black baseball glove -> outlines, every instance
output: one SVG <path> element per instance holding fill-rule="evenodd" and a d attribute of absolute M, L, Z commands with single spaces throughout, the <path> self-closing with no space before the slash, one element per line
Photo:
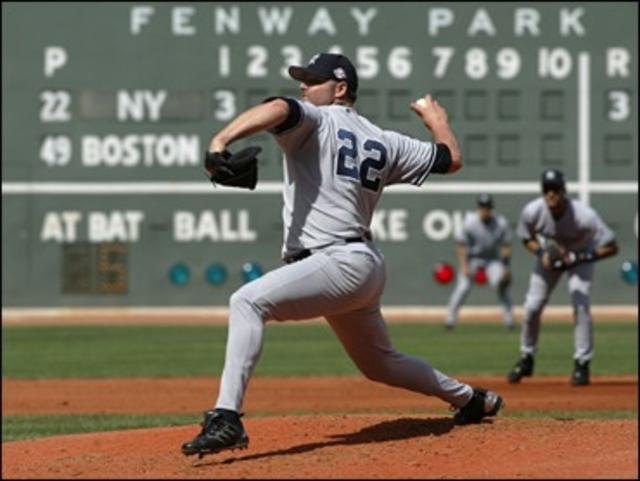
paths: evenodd
<path fill-rule="evenodd" d="M 510 270 L 507 266 L 507 268 L 505 268 L 504 272 L 498 283 L 499 287 L 503 288 L 508 287 L 512 280 L 512 275 Z"/>
<path fill-rule="evenodd" d="M 582 263 L 590 262 L 594 262 L 597 258 L 596 252 L 591 249 L 583 251 L 568 251 L 561 248 L 554 244 L 550 244 L 544 252 L 548 252 L 549 260 L 552 269 L 558 271 L 563 271 Z"/>
<path fill-rule="evenodd" d="M 553 270 L 562 271 L 569 267 L 565 262 L 565 256 L 564 252 L 560 247 L 553 243 L 550 243 L 545 250 L 548 256 L 550 265 Z"/>
<path fill-rule="evenodd" d="M 246 188 L 252 190 L 255 188 L 257 181 L 257 155 L 261 152 L 261 148 L 257 146 L 250 146 L 234 154 L 225 149 L 223 152 L 206 152 L 204 162 L 204 166 L 209 176 L 210 181 L 214 184 L 220 184 L 233 187 Z"/>

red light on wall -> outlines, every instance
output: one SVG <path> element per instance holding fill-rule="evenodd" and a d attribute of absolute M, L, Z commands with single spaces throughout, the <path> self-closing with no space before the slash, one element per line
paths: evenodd
<path fill-rule="evenodd" d="M 484 267 L 480 267 L 476 270 L 475 274 L 474 279 L 477 284 L 485 284 L 487 281 L 487 276 Z"/>
<path fill-rule="evenodd" d="M 433 271 L 433 276 L 436 281 L 441 284 L 447 284 L 452 281 L 455 275 L 455 271 L 451 265 L 447 263 L 443 262 L 435 265 Z"/>

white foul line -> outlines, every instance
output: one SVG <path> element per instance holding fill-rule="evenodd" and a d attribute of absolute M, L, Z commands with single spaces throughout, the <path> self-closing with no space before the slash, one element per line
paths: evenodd
<path fill-rule="evenodd" d="M 589 53 L 581 52 L 578 57 L 578 147 L 578 172 L 579 196 L 580 200 L 589 205 L 590 157 L 590 59 Z"/>

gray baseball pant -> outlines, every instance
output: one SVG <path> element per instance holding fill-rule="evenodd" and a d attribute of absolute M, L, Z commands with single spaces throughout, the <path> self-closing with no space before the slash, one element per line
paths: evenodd
<path fill-rule="evenodd" d="M 484 265 L 485 267 L 489 284 L 495 289 L 503 311 L 503 321 L 505 325 L 509 326 L 513 325 L 513 306 L 510 291 L 510 283 L 501 283 L 500 281 L 505 271 L 505 266 L 501 261 L 497 260 L 486 261 L 482 259 L 476 259 L 470 258 L 468 265 L 468 272 L 467 276 L 458 275 L 458 280 L 455 288 L 449 300 L 447 317 L 445 321 L 446 325 L 454 326 L 457 323 L 459 311 L 465 301 L 467 296 L 471 289 L 472 280 L 478 268 Z"/>
<path fill-rule="evenodd" d="M 574 353 L 573 358 L 582 362 L 592 359 L 594 353 L 593 332 L 593 322 L 590 310 L 590 290 L 595 266 L 591 263 L 584 263 L 567 270 L 568 280 L 568 288 L 573 308 L 574 322 Z M 549 271 L 544 269 L 537 259 L 533 271 L 530 277 L 529 286 L 525 300 L 521 334 L 521 353 L 535 355 L 537 351 L 541 315 L 558 281 L 562 275 L 562 271 Z"/>
<path fill-rule="evenodd" d="M 302 320 L 324 316 L 351 359 L 366 377 L 371 380 L 437 397 L 457 407 L 463 407 L 471 398 L 473 391 L 470 386 L 447 376 L 435 369 L 422 359 L 400 353 L 393 348 L 380 309 L 380 297 L 383 291 L 386 275 L 383 256 L 372 243 L 354 243 L 327 247 L 300 261 L 280 267 L 245 285 L 232 295 L 230 301 L 230 313 L 225 362 L 216 407 L 240 411 L 251 375 L 261 354 L 266 321 Z"/>

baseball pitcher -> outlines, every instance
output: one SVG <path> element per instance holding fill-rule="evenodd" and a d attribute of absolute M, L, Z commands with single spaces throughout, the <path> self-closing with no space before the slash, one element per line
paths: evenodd
<path fill-rule="evenodd" d="M 284 179 L 283 204 L 284 240 L 281 254 L 286 264 L 243 286 L 231 296 L 229 324 L 225 362 L 215 409 L 205 411 L 201 433 L 181 447 L 185 455 L 201 455 L 247 446 L 248 437 L 240 420 L 240 413 L 250 377 L 260 356 L 266 322 L 324 317 L 357 367 L 371 380 L 437 397 L 457 408 L 454 420 L 461 424 L 479 422 L 483 417 L 496 415 L 503 403 L 501 397 L 490 391 L 470 386 L 447 376 L 420 359 L 400 353 L 392 346 L 380 308 L 380 299 L 385 283 L 384 257 L 372 240 L 370 226 L 372 215 L 385 186 L 396 183 L 408 183 L 420 186 L 431 173 L 443 174 L 455 172 L 462 167 L 459 145 L 449 126 L 446 111 L 429 95 L 410 105 L 433 136 L 434 142 L 421 141 L 377 126 L 358 114 L 355 105 L 359 78 L 353 64 L 343 55 L 322 53 L 314 56 L 306 67 L 289 67 L 289 75 L 300 82 L 301 99 L 274 97 L 242 113 L 213 137 L 209 146 L 207 169 L 214 181 L 218 178 L 217 165 L 223 164 L 226 170 L 222 180 L 233 186 L 236 178 L 252 178 L 236 165 L 254 165 L 242 154 L 238 163 L 226 149 L 234 141 L 265 130 L 272 133 L 284 154 Z M 251 181 L 238 186 L 252 188 Z"/>
<path fill-rule="evenodd" d="M 526 204 L 522 211 L 516 233 L 523 241 L 526 248 L 536 256 L 525 300 L 520 343 L 521 358 L 507 376 L 509 383 L 518 383 L 525 376 L 532 376 L 534 367 L 534 359 L 537 349 L 541 314 L 552 292 L 563 273 L 567 273 L 568 287 L 574 314 L 574 366 L 570 383 L 577 386 L 589 384 L 589 363 L 594 354 L 593 339 L 593 323 L 590 311 L 590 290 L 594 272 L 594 262 L 616 254 L 618 249 L 614 234 L 594 209 L 577 200 L 566 197 L 565 175 L 555 168 L 543 171 L 541 184 L 543 196 Z"/>
<path fill-rule="evenodd" d="M 456 251 L 459 263 L 459 272 L 457 284 L 449 300 L 447 317 L 445 323 L 446 330 L 453 330 L 458 320 L 458 313 L 466 298 L 471 288 L 472 280 L 478 269 L 484 268 L 490 284 L 496 291 L 503 310 L 503 322 L 510 331 L 514 328 L 513 308 L 510 291 L 511 277 L 510 265 L 512 233 L 508 220 L 503 216 L 494 212 L 493 198 L 488 194 L 480 194 L 477 199 L 477 211 L 466 216 L 463 223 L 462 229 L 455 234 L 456 246 Z"/>

